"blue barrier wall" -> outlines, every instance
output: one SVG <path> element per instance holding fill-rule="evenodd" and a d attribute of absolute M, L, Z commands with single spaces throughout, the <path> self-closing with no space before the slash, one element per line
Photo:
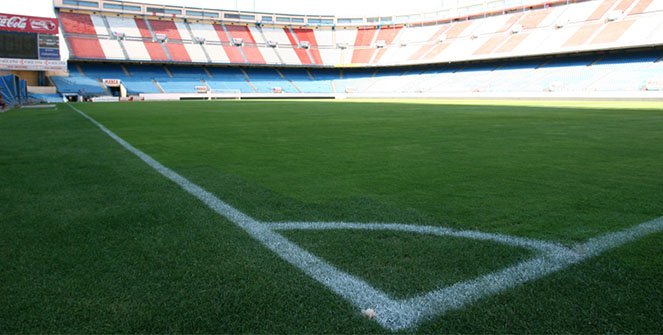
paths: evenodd
<path fill-rule="evenodd" d="M 7 75 L 5 76 L 0 76 L 0 96 L 4 104 L 8 108 L 14 107 L 26 103 L 28 98 L 27 86 L 26 82 L 15 75 Z"/>

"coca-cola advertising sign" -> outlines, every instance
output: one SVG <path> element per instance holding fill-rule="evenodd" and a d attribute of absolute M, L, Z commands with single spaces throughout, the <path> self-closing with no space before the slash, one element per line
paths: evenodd
<path fill-rule="evenodd" d="M 58 34 L 59 31 L 57 19 L 51 18 L 35 17 L 0 13 L 0 30 L 5 31 L 11 31 L 28 33 L 47 34 Z"/>

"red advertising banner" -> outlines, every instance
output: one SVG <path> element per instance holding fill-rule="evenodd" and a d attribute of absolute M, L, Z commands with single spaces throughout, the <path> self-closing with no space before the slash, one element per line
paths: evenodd
<path fill-rule="evenodd" d="M 16 59 L 10 59 L 0 58 L 0 70 L 15 70 L 38 71 L 67 71 L 67 62 L 63 61 L 47 60 L 38 60 Z"/>
<path fill-rule="evenodd" d="M 59 30 L 57 18 L 46 18 L 0 13 L 0 31 L 8 31 L 43 34 L 58 34 Z"/>
<path fill-rule="evenodd" d="M 108 87 L 119 87 L 121 84 L 121 80 L 117 79 L 103 79 L 103 83 Z"/>

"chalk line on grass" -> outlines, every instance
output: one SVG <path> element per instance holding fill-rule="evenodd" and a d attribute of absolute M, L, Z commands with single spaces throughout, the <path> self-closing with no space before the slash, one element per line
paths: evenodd
<path fill-rule="evenodd" d="M 471 231 L 456 230 L 447 228 L 394 223 L 301 222 L 271 223 L 260 222 L 241 212 L 209 192 L 170 169 L 130 144 L 91 117 L 70 104 L 69 106 L 118 143 L 158 172 L 204 203 L 215 212 L 238 226 L 279 256 L 351 303 L 358 309 L 373 308 L 377 313 L 376 321 L 385 328 L 393 331 L 416 327 L 422 321 L 466 306 L 478 300 L 495 294 L 529 281 L 535 280 L 612 249 L 654 233 L 663 231 L 663 217 L 620 231 L 606 234 L 571 247 L 566 247 L 557 243 L 505 235 Z M 407 299 L 395 299 L 359 278 L 337 268 L 298 246 L 277 232 L 287 230 L 329 230 L 335 229 L 380 231 L 385 230 L 440 236 L 448 236 L 487 241 L 531 249 L 538 253 L 533 258 L 485 275 Z"/>

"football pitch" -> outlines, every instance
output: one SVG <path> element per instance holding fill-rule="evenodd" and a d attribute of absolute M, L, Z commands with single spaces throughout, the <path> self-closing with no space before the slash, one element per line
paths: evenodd
<path fill-rule="evenodd" d="M 0 115 L 0 330 L 4 333 L 173 333 L 660 333 L 663 326 L 663 105 L 659 102 L 358 100 L 345 101 L 255 101 L 177 102 L 60 105 L 46 110 L 15 110 Z M 366 308 L 376 311 L 373 319 L 361 314 Z"/>

